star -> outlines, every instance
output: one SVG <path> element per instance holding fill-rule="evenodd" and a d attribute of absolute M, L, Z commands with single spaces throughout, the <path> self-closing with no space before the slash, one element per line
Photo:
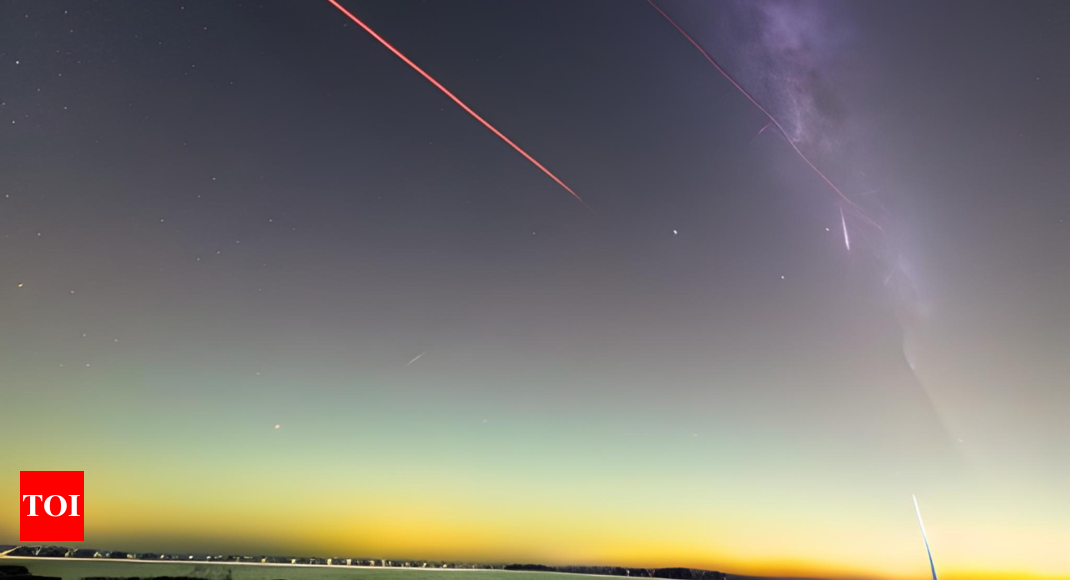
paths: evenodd
<path fill-rule="evenodd" d="M 678 231 L 675 229 L 673 230 L 672 230 L 674 235 L 678 235 Z"/>
<path fill-rule="evenodd" d="M 279 424 L 275 424 L 274 427 L 274 429 L 278 430 L 282 426 Z"/>

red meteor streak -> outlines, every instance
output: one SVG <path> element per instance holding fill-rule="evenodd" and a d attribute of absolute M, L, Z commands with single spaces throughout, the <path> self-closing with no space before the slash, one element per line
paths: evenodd
<path fill-rule="evenodd" d="M 847 196 L 813 163 L 807 157 L 788 136 L 788 134 L 774 116 L 770 113 L 724 69 L 710 56 L 706 50 L 689 35 L 664 11 L 652 0 L 646 1 L 660 14 L 691 44 L 701 53 L 710 64 L 761 112 L 766 116 L 773 125 L 778 129 L 795 152 L 811 169 L 865 220 L 880 229 L 879 225 L 867 216 L 863 210 Z"/>
<path fill-rule="evenodd" d="M 504 141 L 578 200 L 589 208 L 582 198 L 568 186 L 536 160 L 469 107 L 445 87 L 403 54 L 345 8 L 336 0 L 326 0 L 417 72 L 488 129 Z"/>
<path fill-rule="evenodd" d="M 751 144 L 772 125 L 771 121 L 761 128 L 758 133 L 752 139 L 749 144 Z"/>

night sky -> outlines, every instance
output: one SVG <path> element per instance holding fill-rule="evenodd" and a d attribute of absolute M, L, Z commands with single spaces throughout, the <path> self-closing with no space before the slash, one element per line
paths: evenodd
<path fill-rule="evenodd" d="M 575 190 L 589 210 L 324 0 L 237 2 L 101 1 L 0 3 L 0 372 L 0 497 L 15 497 L 19 470 L 86 470 L 86 546 L 127 550 L 240 552 L 696 567 L 744 573 L 927 578 L 928 566 L 910 495 L 917 494 L 941 578 L 1070 578 L 1070 421 L 1070 5 L 1064 2 L 711 3 L 664 0 L 658 3 L 772 113 L 785 129 L 760 131 L 769 121 L 645 1 L 345 1 L 344 5 Z M 794 153 L 784 133 L 862 209 L 848 205 Z M 0 515 L 0 543 L 18 542 L 13 500 Z"/>

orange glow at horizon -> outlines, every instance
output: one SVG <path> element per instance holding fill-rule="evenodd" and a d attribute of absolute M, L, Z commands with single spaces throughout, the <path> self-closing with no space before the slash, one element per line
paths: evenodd
<path fill-rule="evenodd" d="M 772 514 L 739 515 L 723 511 L 717 520 L 706 520 L 698 512 L 652 513 L 638 507 L 630 513 L 606 510 L 597 506 L 566 506 L 545 499 L 513 506 L 503 497 L 482 497 L 451 490 L 435 495 L 409 495 L 405 490 L 385 491 L 355 486 L 347 496 L 335 485 L 323 486 L 321 495 L 296 503 L 270 490 L 250 490 L 244 502 L 234 504 L 231 486 L 216 487 L 193 507 L 181 500 L 181 489 L 167 490 L 175 501 L 161 505 L 134 489 L 105 489 L 99 484 L 88 487 L 86 546 L 145 551 L 196 551 L 168 546 L 194 546 L 197 550 L 226 552 L 241 548 L 256 553 L 333 556 L 656 567 L 682 566 L 750 575 L 838 578 L 906 579 L 923 577 L 928 570 L 922 543 L 908 509 L 895 529 L 867 529 L 863 535 L 849 527 L 850 514 L 830 513 L 825 521 L 784 518 L 779 525 Z M 994 529 L 952 528 L 942 525 L 936 509 L 930 531 L 941 579 L 1059 579 L 1061 561 L 1049 547 L 1060 538 L 1053 528 L 1048 535 L 1020 535 L 1016 541 Z M 0 537 L 9 537 L 17 524 L 7 520 L 0 521 Z M 985 549 L 985 572 L 979 573 L 975 549 Z"/>

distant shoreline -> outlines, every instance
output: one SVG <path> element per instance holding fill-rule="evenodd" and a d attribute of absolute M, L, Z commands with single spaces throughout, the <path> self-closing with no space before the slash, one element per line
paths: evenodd
<path fill-rule="evenodd" d="M 380 565 L 279 562 L 255 562 L 234 560 L 180 559 L 145 559 L 135 558 L 8 555 L 12 550 L 0 553 L 0 562 L 30 564 L 79 562 L 97 565 L 124 564 L 128 565 L 147 564 L 164 564 L 192 566 L 210 565 L 214 566 L 273 567 L 322 570 L 327 569 L 337 572 L 348 570 L 357 570 L 373 572 L 464 572 L 507 573 L 511 575 L 554 574 L 569 576 L 608 578 L 642 578 L 650 580 L 680 580 L 686 571 L 689 580 L 711 580 L 743 577 L 721 572 L 678 567 L 670 568 L 636 568 L 613 566 L 562 566 L 558 567 L 526 564 L 503 564 L 465 565 L 448 561 L 445 566 Z M 597 573 L 584 568 L 605 568 L 607 573 Z M 609 570 L 628 571 L 628 574 L 608 573 Z M 83 577 L 111 577 L 104 575 L 92 576 L 87 574 Z"/>
<path fill-rule="evenodd" d="M 405 567 L 401 566 L 373 566 L 362 564 L 315 564 L 268 562 L 253 562 L 206 560 L 186 560 L 119 558 L 87 558 L 39 556 L 8 556 L 0 553 L 0 560 L 36 562 L 45 561 L 82 562 L 98 562 L 132 564 L 152 564 L 221 565 L 267 566 L 345 569 L 359 569 L 405 571 L 413 570 L 428 571 L 457 572 L 524 572 L 519 570 L 509 570 L 498 568 Z M 605 575 L 562 572 L 551 570 L 543 573 L 550 573 L 592 576 L 605 576 Z"/>
<path fill-rule="evenodd" d="M 0 547 L 0 558 L 7 561 L 20 560 L 27 562 L 83 562 L 101 566 L 110 562 L 196 565 L 201 564 L 238 564 L 244 566 L 282 566 L 297 569 L 329 568 L 333 570 L 353 569 L 362 570 L 461 570 L 504 571 L 527 574 L 560 574 L 589 577 L 643 578 L 665 580 L 726 580 L 729 575 L 713 570 L 679 567 L 639 567 L 596 565 L 569 565 L 551 566 L 542 564 L 488 563 L 456 561 L 371 558 L 324 558 L 319 556 L 256 554 L 257 555 L 194 553 L 127 552 L 120 550 L 98 550 L 94 548 L 73 548 L 61 546 L 44 546 L 8 545 Z"/>
<path fill-rule="evenodd" d="M 63 580 L 81 580 L 85 578 L 116 580 L 151 580 L 153 576 L 146 574 L 138 575 L 115 571 L 109 574 L 105 568 L 113 564 L 124 564 L 123 569 L 141 564 L 169 564 L 176 567 L 187 566 L 188 570 L 183 573 L 159 575 L 177 578 L 186 577 L 209 580 L 281 580 L 273 575 L 259 576 L 252 572 L 256 567 L 289 569 L 298 572 L 285 580 L 383 580 L 384 575 L 395 580 L 400 573 L 416 577 L 425 572 L 482 572 L 485 580 L 493 580 L 495 573 L 507 575 L 510 580 L 537 580 L 549 574 L 587 578 L 643 578 L 651 580 L 670 580 L 668 576 L 650 576 L 650 572 L 677 573 L 690 572 L 693 580 L 711 579 L 717 577 L 726 580 L 820 580 L 816 578 L 750 576 L 687 568 L 629 568 L 613 566 L 598 566 L 597 568 L 624 570 L 641 570 L 645 575 L 618 575 L 554 569 L 548 566 L 541 569 L 516 570 L 500 567 L 453 567 L 457 563 L 449 563 L 452 567 L 394 566 L 375 566 L 363 564 L 332 564 L 277 562 L 251 562 L 214 560 L 148 559 L 124 558 L 6 555 L 15 548 L 0 553 L 0 565 L 15 564 L 26 566 L 33 573 L 42 572 L 41 576 L 59 577 Z M 233 576 L 219 573 L 232 568 L 239 569 Z M 204 571 L 205 565 L 212 565 L 212 571 Z M 94 567 L 106 570 L 85 570 Z M 583 569 L 583 565 L 570 568 Z"/>

